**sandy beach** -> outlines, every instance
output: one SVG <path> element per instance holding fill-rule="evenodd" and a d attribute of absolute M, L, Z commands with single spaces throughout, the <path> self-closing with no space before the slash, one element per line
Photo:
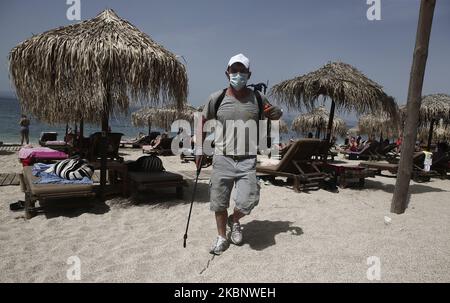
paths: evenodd
<path fill-rule="evenodd" d="M 220 256 L 213 256 L 207 251 L 216 235 L 215 220 L 208 204 L 208 167 L 199 182 L 198 193 L 194 204 L 187 246 L 182 246 L 193 182 L 189 180 L 182 200 L 177 200 L 174 195 L 160 194 L 135 195 L 128 199 L 114 198 L 101 205 L 63 209 L 40 215 L 25 221 L 22 212 L 9 211 L 9 203 L 25 198 L 19 186 L 0 186 L 0 282 L 70 282 L 65 274 L 69 268 L 68 258 L 75 256 L 81 260 L 81 282 L 378 282 L 367 279 L 368 257 L 379 257 L 381 272 L 381 282 L 450 282 L 450 224 L 450 202 L 448 195 L 450 184 L 447 180 L 434 179 L 427 183 L 411 183 L 411 200 L 406 213 L 399 215 L 389 213 L 395 178 L 379 177 L 367 179 L 364 189 L 350 188 L 342 189 L 337 193 L 320 190 L 307 193 L 296 193 L 288 187 L 261 183 L 261 200 L 250 216 L 244 218 L 241 223 L 244 229 L 244 245 L 232 246 Z M 178 156 L 162 157 L 165 168 L 170 171 L 194 172 L 194 163 L 182 164 Z M 21 166 L 15 153 L 0 154 L 1 172 L 20 172 Z M 126 159 L 137 159 L 143 153 L 138 149 L 120 149 Z M 390 223 L 385 223 L 385 215 L 392 219 Z"/>

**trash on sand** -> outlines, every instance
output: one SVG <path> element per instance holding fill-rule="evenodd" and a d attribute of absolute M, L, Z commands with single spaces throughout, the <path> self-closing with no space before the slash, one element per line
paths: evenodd
<path fill-rule="evenodd" d="M 384 220 L 385 224 L 390 224 L 392 220 L 390 217 L 386 216 L 384 216 Z"/>

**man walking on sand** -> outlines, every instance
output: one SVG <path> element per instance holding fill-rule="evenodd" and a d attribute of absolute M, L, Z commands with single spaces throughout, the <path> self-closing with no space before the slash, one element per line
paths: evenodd
<path fill-rule="evenodd" d="M 246 134 L 237 134 L 234 129 L 234 135 L 230 141 L 228 135 L 216 137 L 212 172 L 210 182 L 210 210 L 215 212 L 218 234 L 209 252 L 218 256 L 230 246 L 226 236 L 226 228 L 227 222 L 231 229 L 230 240 L 237 245 L 241 245 L 243 237 L 239 220 L 246 215 L 249 215 L 252 210 L 259 202 L 259 186 L 256 176 L 256 152 L 249 152 L 257 149 L 247 146 L 251 144 L 247 137 L 244 141 L 246 146 L 238 148 L 236 136 Z M 238 54 L 230 59 L 225 73 L 230 85 L 225 89 L 214 93 L 210 95 L 203 109 L 204 122 L 208 120 L 215 119 L 222 124 L 224 130 L 227 129 L 227 123 L 232 123 L 238 121 L 246 122 L 253 119 L 258 125 L 258 120 L 263 120 L 265 116 L 272 120 L 278 120 L 283 112 L 275 105 L 264 111 L 260 109 L 265 105 L 270 105 L 266 97 L 247 88 L 247 81 L 251 76 L 249 59 L 242 54 Z M 228 218 L 229 201 L 233 187 L 235 187 L 235 205 L 233 213 Z"/>

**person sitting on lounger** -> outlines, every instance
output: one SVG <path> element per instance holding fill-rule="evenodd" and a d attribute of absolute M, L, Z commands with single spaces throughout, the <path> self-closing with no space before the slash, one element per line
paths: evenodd
<path fill-rule="evenodd" d="M 350 138 L 349 149 L 350 151 L 357 152 L 358 150 L 358 145 L 355 138 L 353 136 Z"/>

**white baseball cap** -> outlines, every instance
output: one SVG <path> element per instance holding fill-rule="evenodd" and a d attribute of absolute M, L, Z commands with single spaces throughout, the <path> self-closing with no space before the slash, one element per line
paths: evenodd
<path fill-rule="evenodd" d="M 249 59 L 242 54 L 241 53 L 236 55 L 232 57 L 231 57 L 228 63 L 228 67 L 237 62 L 243 64 L 248 70 L 250 64 Z"/>

